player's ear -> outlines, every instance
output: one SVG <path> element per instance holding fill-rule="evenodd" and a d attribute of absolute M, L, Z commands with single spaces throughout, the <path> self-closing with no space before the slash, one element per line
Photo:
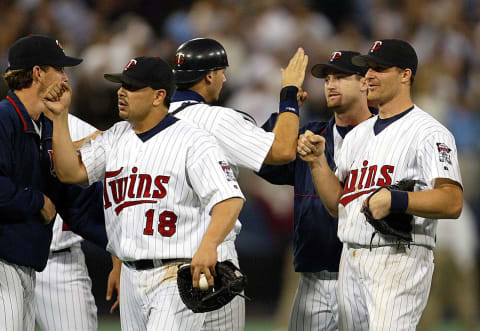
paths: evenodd
<path fill-rule="evenodd" d="M 208 85 L 212 84 L 213 80 L 213 71 L 211 71 L 204 77 L 206 78 L 204 78 L 207 84 Z"/>
<path fill-rule="evenodd" d="M 154 90 L 153 105 L 156 106 L 156 107 L 164 104 L 164 100 L 166 96 L 166 90 L 164 89 L 160 89 L 158 90 Z"/>
<path fill-rule="evenodd" d="M 360 81 L 360 92 L 364 93 L 365 91 L 365 94 L 368 90 L 368 85 L 367 81 L 365 77 L 361 76 Z"/>
<path fill-rule="evenodd" d="M 410 83 L 411 79 L 412 73 L 411 69 L 410 69 L 406 68 L 408 69 L 403 69 L 401 75 L 401 82 L 404 83 Z"/>

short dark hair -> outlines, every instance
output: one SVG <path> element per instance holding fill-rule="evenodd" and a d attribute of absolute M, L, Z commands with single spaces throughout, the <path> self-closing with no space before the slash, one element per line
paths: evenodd
<path fill-rule="evenodd" d="M 28 69 L 22 69 L 10 70 L 6 72 L 3 76 L 8 85 L 11 90 L 20 90 L 31 87 L 33 80 L 33 68 Z M 46 66 L 40 66 L 41 70 L 47 71 L 49 66 L 45 65 Z"/>
<path fill-rule="evenodd" d="M 177 90 L 186 90 L 190 89 L 203 79 L 209 72 L 207 73 L 199 79 L 195 81 L 187 83 L 176 83 Z"/>

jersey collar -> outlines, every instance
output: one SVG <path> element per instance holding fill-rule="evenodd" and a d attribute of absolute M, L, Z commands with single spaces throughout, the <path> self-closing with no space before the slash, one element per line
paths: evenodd
<path fill-rule="evenodd" d="M 176 90 L 176 91 L 172 97 L 172 102 L 174 102 L 192 100 L 196 101 L 200 103 L 206 103 L 205 99 L 198 93 L 194 91 L 190 90 Z"/>
<path fill-rule="evenodd" d="M 406 110 L 392 117 L 385 119 L 380 119 L 378 116 L 373 128 L 375 135 L 377 135 L 383 131 L 384 129 L 397 120 L 401 118 L 414 109 L 414 105 Z"/>
<path fill-rule="evenodd" d="M 23 125 L 23 128 L 25 132 L 31 132 L 35 133 L 36 131 L 32 122 L 32 120 L 25 107 L 18 97 L 14 92 L 10 90 L 6 98 L 13 106 Z"/>
<path fill-rule="evenodd" d="M 179 119 L 175 117 L 170 115 L 166 115 L 166 117 L 161 120 L 157 125 L 148 131 L 138 134 L 136 135 L 144 142 L 145 142 L 154 136 L 158 133 L 175 123 L 175 122 L 179 120 Z"/>

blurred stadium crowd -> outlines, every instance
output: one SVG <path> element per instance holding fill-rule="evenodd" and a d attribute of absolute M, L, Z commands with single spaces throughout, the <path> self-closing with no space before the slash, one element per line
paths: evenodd
<path fill-rule="evenodd" d="M 310 97 L 301 111 L 301 121 L 330 118 L 324 99 L 323 82 L 313 78 L 308 72 L 313 64 L 325 61 L 333 50 L 355 50 L 365 53 L 374 39 L 398 38 L 407 40 L 413 44 L 419 56 L 419 70 L 415 79 L 413 101 L 451 129 L 456 139 L 467 205 L 461 222 L 447 222 L 439 228 L 439 245 L 436 255 L 437 266 L 429 306 L 441 305 L 431 315 L 427 307 L 426 318 L 468 320 L 471 326 L 478 312 L 478 275 L 476 271 L 480 255 L 477 248 L 480 208 L 480 44 L 480 0 L 284 0 L 202 0 L 196 1 L 108 0 L 0 0 L 0 64 L 3 71 L 7 66 L 7 49 L 17 38 L 32 33 L 47 34 L 59 39 L 67 53 L 85 59 L 80 66 L 68 72 L 74 91 L 73 113 L 101 129 L 106 129 L 118 120 L 114 87 L 102 78 L 105 72 L 120 72 L 130 58 L 141 55 L 159 56 L 173 63 L 175 50 L 182 42 L 195 37 L 211 37 L 221 42 L 227 50 L 230 65 L 220 103 L 250 113 L 260 125 L 277 108 L 281 68 L 300 45 L 311 56 L 304 86 Z M 247 317 L 257 314 L 268 315 L 281 310 L 278 303 L 290 300 L 281 298 L 291 286 L 282 284 L 292 272 L 290 240 L 291 232 L 292 190 L 270 186 L 250 173 L 241 172 L 240 181 L 248 200 L 241 217 L 244 228 L 238 240 L 241 262 L 251 280 L 249 296 L 255 299 L 247 305 Z M 467 291 L 472 296 L 454 301 L 453 296 L 460 291 Z M 456 279 L 457 285 L 447 285 L 452 278 Z M 271 280 L 272 275 L 278 274 L 278 279 Z M 439 270 L 448 270 L 448 275 Z"/>

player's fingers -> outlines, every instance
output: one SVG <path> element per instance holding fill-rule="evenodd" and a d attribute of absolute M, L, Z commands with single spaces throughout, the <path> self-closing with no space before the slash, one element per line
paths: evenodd
<path fill-rule="evenodd" d="M 109 282 L 108 281 L 107 285 L 106 300 L 109 301 L 111 300 L 113 292 L 114 287 L 113 283 Z"/>
<path fill-rule="evenodd" d="M 304 136 L 310 136 L 315 134 L 311 131 L 309 130 L 306 130 L 304 134 Z"/>
<path fill-rule="evenodd" d="M 213 287 L 214 285 L 214 279 L 210 270 L 210 268 L 205 268 L 204 271 L 205 276 L 209 285 L 209 287 Z"/>
<path fill-rule="evenodd" d="M 112 306 L 110 310 L 110 314 L 114 314 L 113 313 L 119 306 L 119 297 L 117 297 L 117 299 L 113 305 Z"/>
<path fill-rule="evenodd" d="M 191 268 L 192 277 L 192 281 L 193 287 L 198 288 L 199 286 L 199 281 L 201 269 L 200 267 L 195 266 Z"/>
<path fill-rule="evenodd" d="M 312 135 L 307 137 L 307 141 L 313 144 L 319 143 L 325 140 L 324 139 L 322 136 L 318 135 Z"/>

